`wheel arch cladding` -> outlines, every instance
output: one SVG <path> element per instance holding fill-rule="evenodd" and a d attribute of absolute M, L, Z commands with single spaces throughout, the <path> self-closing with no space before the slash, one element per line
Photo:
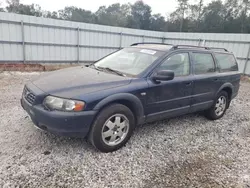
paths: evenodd
<path fill-rule="evenodd" d="M 144 119 L 144 109 L 142 104 L 140 100 L 134 95 L 126 93 L 122 93 L 118 94 L 115 94 L 108 97 L 107 97 L 98 103 L 94 108 L 94 110 L 101 111 L 101 110 L 109 105 L 116 103 L 122 104 L 123 105 L 129 108 L 135 116 L 136 122 L 138 124 L 143 123 Z"/>
<path fill-rule="evenodd" d="M 218 94 L 218 93 L 222 91 L 226 91 L 228 94 L 229 99 L 230 101 L 232 96 L 233 90 L 233 85 L 230 83 L 226 83 L 222 85 L 216 94 L 217 96 Z"/>
<path fill-rule="evenodd" d="M 225 84 L 221 86 L 221 87 L 217 93 L 216 95 L 218 95 L 219 92 L 223 91 L 227 92 L 229 101 L 227 107 L 228 109 L 229 107 L 232 99 L 233 89 L 233 85 L 230 83 L 225 83 Z"/>
<path fill-rule="evenodd" d="M 230 101 L 231 99 L 233 90 L 232 92 L 232 88 L 228 87 L 226 87 L 222 89 L 222 91 L 226 91 L 228 93 L 228 97 Z"/>

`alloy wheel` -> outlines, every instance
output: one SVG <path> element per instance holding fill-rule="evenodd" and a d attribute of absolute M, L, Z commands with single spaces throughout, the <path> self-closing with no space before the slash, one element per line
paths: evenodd
<path fill-rule="evenodd" d="M 216 116 L 221 116 L 224 112 L 226 108 L 226 102 L 227 104 L 226 97 L 224 96 L 220 96 L 222 97 L 219 97 L 216 103 L 215 108 L 215 112 Z"/>
<path fill-rule="evenodd" d="M 109 146 L 114 146 L 120 144 L 126 137 L 129 131 L 129 122 L 128 118 L 124 115 L 120 114 L 116 114 L 108 118 L 108 119 L 104 124 L 103 128 L 102 129 L 102 138 L 103 142 Z"/>

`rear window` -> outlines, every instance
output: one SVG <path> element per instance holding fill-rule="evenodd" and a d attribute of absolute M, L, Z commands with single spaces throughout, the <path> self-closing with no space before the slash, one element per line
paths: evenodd
<path fill-rule="evenodd" d="M 207 53 L 193 53 L 194 69 L 194 73 L 197 75 L 201 74 L 205 74 L 215 72 L 215 65 L 212 55 Z"/>
<path fill-rule="evenodd" d="M 215 57 L 217 61 L 219 68 L 221 72 L 236 71 L 238 71 L 238 67 L 235 57 L 231 54 L 227 54 L 215 53 Z"/>

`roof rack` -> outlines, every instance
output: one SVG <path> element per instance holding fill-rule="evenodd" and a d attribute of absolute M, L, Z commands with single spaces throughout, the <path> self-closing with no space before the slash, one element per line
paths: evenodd
<path fill-rule="evenodd" d="M 227 52 L 228 52 L 228 50 L 224 48 L 210 47 L 197 46 L 193 45 L 176 45 L 172 48 L 177 49 L 179 47 L 185 47 L 198 48 L 202 48 L 208 50 L 214 50 L 218 49 L 219 50 L 223 50 Z"/>
<path fill-rule="evenodd" d="M 224 48 L 220 48 L 212 47 L 207 47 L 208 49 L 213 50 L 218 50 L 216 49 L 221 50 L 223 50 L 227 52 L 228 52 L 228 50 Z"/>
<path fill-rule="evenodd" d="M 197 46 L 193 45 L 177 45 L 165 43 L 149 42 L 144 42 L 140 43 L 135 43 L 130 46 L 134 46 L 147 44 L 160 45 L 170 45 L 174 47 L 171 49 L 177 49 L 181 47 L 192 48 L 201 48 L 207 50 L 224 50 L 225 52 L 229 52 L 228 50 L 224 48 L 210 47 Z"/>
<path fill-rule="evenodd" d="M 146 44 L 160 45 L 168 45 L 175 46 L 172 44 L 164 43 L 150 42 L 146 42 L 142 43 L 135 43 L 130 46 L 134 46 Z"/>
<path fill-rule="evenodd" d="M 207 50 L 210 48 L 206 47 L 199 46 L 191 45 L 175 45 L 174 44 L 173 49 L 176 49 L 180 47 L 187 47 L 196 48 L 200 48 L 207 49 Z"/>

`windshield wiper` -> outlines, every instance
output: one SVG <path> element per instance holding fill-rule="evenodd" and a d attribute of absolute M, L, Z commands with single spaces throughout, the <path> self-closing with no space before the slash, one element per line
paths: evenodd
<path fill-rule="evenodd" d="M 94 64 L 90 65 L 90 67 L 92 67 L 97 70 L 101 71 L 105 70 L 103 71 L 108 71 L 116 74 L 120 76 L 126 77 L 127 76 L 123 73 L 119 71 L 112 69 L 108 67 L 99 67 Z"/>
<path fill-rule="evenodd" d="M 108 67 L 99 67 L 97 68 L 101 68 L 101 69 L 109 71 L 114 73 L 120 76 L 126 77 L 127 76 L 123 73 L 119 71 L 112 69 Z"/>
<path fill-rule="evenodd" d="M 93 67 L 95 69 L 101 71 L 99 70 L 103 70 L 101 69 L 94 64 L 92 64 L 88 67 Z"/>

